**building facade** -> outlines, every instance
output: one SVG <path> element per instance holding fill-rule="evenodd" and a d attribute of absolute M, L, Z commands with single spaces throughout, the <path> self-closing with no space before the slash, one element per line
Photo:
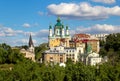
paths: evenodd
<path fill-rule="evenodd" d="M 92 52 L 92 47 L 89 43 L 86 48 L 86 52 L 83 53 L 85 54 L 81 54 L 80 57 L 80 61 L 81 61 L 86 65 L 93 65 L 100 64 L 102 62 L 102 58 L 100 57 L 98 53 Z"/>
<path fill-rule="evenodd" d="M 106 41 L 106 37 L 110 34 L 95 34 L 91 36 L 93 36 L 98 38 L 98 39 L 102 41 Z"/>
<path fill-rule="evenodd" d="M 88 55 L 86 58 L 86 65 L 95 65 L 101 63 L 102 59 L 99 55 L 100 54 L 98 54 L 94 52 L 89 54 Z"/>
<path fill-rule="evenodd" d="M 78 47 L 82 45 L 85 51 L 85 44 L 88 43 L 92 46 L 92 51 L 96 52 L 97 53 L 98 53 L 100 48 L 99 47 L 99 39 L 95 37 L 88 34 L 76 34 L 72 37 L 72 41 L 70 43 L 70 47 L 75 47 L 73 46 Z"/>
<path fill-rule="evenodd" d="M 45 51 L 44 54 L 44 60 L 45 64 L 50 63 L 56 64 L 61 63 L 65 63 L 66 59 L 65 58 L 65 54 L 64 47 L 60 46 L 56 46 L 58 47 L 49 48 L 51 49 Z"/>
<path fill-rule="evenodd" d="M 75 63 L 79 61 L 80 54 L 81 54 L 85 53 L 83 52 L 83 48 L 82 47 L 72 48 L 61 46 L 55 46 L 57 47 L 53 47 L 48 50 L 47 49 L 44 53 L 44 62 L 47 63 L 55 63 L 53 64 L 62 63 L 66 63 L 68 59 L 70 59 Z"/>

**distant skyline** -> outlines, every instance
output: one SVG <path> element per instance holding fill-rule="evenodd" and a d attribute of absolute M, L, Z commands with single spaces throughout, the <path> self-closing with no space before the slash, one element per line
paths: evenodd
<path fill-rule="evenodd" d="M 56 23 L 56 20 L 59 15 L 61 19 L 61 21 L 65 26 L 68 25 L 70 30 L 70 34 L 72 35 L 76 33 L 86 33 L 91 34 L 110 33 L 115 33 L 120 32 L 120 0 L 1 0 L 0 3 L 0 43 L 6 43 L 12 46 L 15 46 L 28 45 L 28 42 L 30 33 L 32 34 L 32 38 L 35 45 L 38 45 L 44 42 L 47 42 L 48 40 L 48 35 L 49 31 L 48 29 L 50 24 L 51 24 L 53 28 Z"/>

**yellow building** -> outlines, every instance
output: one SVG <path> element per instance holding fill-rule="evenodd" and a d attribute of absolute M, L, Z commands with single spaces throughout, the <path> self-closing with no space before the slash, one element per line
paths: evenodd
<path fill-rule="evenodd" d="M 50 49 L 45 51 L 44 54 L 44 62 L 45 64 L 50 63 L 56 64 L 59 63 L 65 63 L 66 62 L 65 55 L 64 47 L 60 46 L 51 48 Z"/>
<path fill-rule="evenodd" d="M 61 22 L 60 18 L 58 16 L 57 22 L 54 27 L 54 32 L 51 25 L 49 27 L 49 34 L 48 38 L 49 42 L 48 40 L 50 49 L 51 47 L 60 46 L 61 44 L 66 47 L 69 47 L 69 39 L 70 41 L 69 29 L 67 25 L 65 29 L 64 26 Z"/>

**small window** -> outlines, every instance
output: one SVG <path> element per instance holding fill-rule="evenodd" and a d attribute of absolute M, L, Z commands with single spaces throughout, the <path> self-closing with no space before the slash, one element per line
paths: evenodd
<path fill-rule="evenodd" d="M 74 57 L 71 58 L 74 59 Z"/>
<path fill-rule="evenodd" d="M 63 61 L 63 58 L 60 58 L 60 63 L 64 62 Z"/>
<path fill-rule="evenodd" d="M 79 53 L 81 53 L 81 50 L 79 50 Z"/>
<path fill-rule="evenodd" d="M 54 58 L 52 57 L 50 57 L 50 60 Z"/>

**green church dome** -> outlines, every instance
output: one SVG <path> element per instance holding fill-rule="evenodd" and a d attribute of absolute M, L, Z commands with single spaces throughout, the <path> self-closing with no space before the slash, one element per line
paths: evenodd
<path fill-rule="evenodd" d="M 64 27 L 62 23 L 61 22 L 60 17 L 58 17 L 57 22 L 55 25 L 56 30 L 57 29 L 60 29 Z"/>
<path fill-rule="evenodd" d="M 61 22 L 60 17 L 58 17 L 57 20 L 57 22 Z"/>

